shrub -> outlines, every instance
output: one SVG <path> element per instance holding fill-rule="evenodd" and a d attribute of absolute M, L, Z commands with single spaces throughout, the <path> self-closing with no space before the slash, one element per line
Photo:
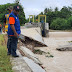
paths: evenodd
<path fill-rule="evenodd" d="M 68 23 L 69 27 L 68 29 L 72 29 L 72 16 L 68 18 L 70 19 L 67 20 L 67 25 Z"/>
<path fill-rule="evenodd" d="M 58 18 L 54 20 L 53 21 L 50 26 L 51 29 L 58 30 L 65 30 L 69 28 L 69 24 L 68 26 L 67 21 L 66 19 Z"/>

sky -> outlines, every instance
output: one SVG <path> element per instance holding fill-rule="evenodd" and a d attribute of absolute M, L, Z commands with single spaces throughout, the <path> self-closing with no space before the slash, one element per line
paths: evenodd
<path fill-rule="evenodd" d="M 26 18 L 29 18 L 29 15 L 35 15 L 39 14 L 39 13 L 44 11 L 45 8 L 50 8 L 51 6 L 52 9 L 56 9 L 54 8 L 57 7 L 59 8 L 59 10 L 64 6 L 72 6 L 72 0 L 20 0 L 21 5 L 23 6 Z M 0 0 L 0 5 L 3 4 L 10 3 L 14 3 L 15 0 Z"/>

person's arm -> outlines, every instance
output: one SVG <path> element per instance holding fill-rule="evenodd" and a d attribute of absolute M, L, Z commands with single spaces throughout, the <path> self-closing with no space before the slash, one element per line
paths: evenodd
<path fill-rule="evenodd" d="M 13 30 L 15 38 L 16 37 L 18 37 L 18 35 L 16 31 L 14 26 L 15 22 L 15 20 L 13 16 L 11 17 L 9 17 L 9 23 L 11 27 L 12 31 Z"/>
<path fill-rule="evenodd" d="M 15 38 L 16 37 L 18 37 L 18 35 L 13 24 L 10 24 L 12 30 L 13 30 Z"/>

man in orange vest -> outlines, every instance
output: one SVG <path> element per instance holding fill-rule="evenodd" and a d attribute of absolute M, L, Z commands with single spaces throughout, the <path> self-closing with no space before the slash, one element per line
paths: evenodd
<path fill-rule="evenodd" d="M 3 32 L 7 32 L 8 31 L 8 27 L 9 21 L 8 19 L 10 14 L 11 13 L 13 8 L 11 7 L 13 6 L 9 6 L 7 9 L 9 13 L 7 14 L 5 14 L 5 16 L 3 26 Z"/>
<path fill-rule="evenodd" d="M 20 10 L 20 7 L 18 6 L 14 6 L 13 9 L 14 10 L 10 13 L 9 18 L 8 33 L 7 31 L 8 35 L 8 44 L 7 49 L 8 47 L 8 51 L 7 55 L 12 55 L 14 57 L 19 57 L 19 54 L 18 56 L 16 52 L 18 39 L 20 33 L 21 33 L 20 27 L 20 23 L 18 15 Z"/>

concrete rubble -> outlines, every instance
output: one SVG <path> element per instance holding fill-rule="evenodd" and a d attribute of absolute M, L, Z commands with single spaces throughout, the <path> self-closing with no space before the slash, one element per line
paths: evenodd
<path fill-rule="evenodd" d="M 55 48 L 59 51 L 72 51 L 72 43 L 69 44 L 61 46 L 59 48 Z"/>
<path fill-rule="evenodd" d="M 24 60 L 19 51 L 17 49 L 17 54 L 21 57 L 15 58 L 11 57 L 10 59 L 12 64 L 12 70 L 15 72 L 33 72 Z"/>
<path fill-rule="evenodd" d="M 36 63 L 40 65 L 42 65 L 42 63 L 40 61 L 35 55 L 32 51 L 25 47 L 21 46 L 20 49 L 22 50 L 26 57 L 30 58 L 31 59 Z"/>
<path fill-rule="evenodd" d="M 32 60 L 26 57 L 23 58 L 28 65 L 32 70 L 34 72 L 45 72 L 45 70 L 43 69 L 37 64 Z"/>
<path fill-rule="evenodd" d="M 17 58 L 13 58 L 12 56 L 10 60 L 11 60 L 11 63 L 12 63 L 12 68 L 14 72 L 45 72 L 45 70 L 39 64 L 37 64 L 38 61 L 40 63 L 38 60 L 35 59 L 35 62 L 34 59 L 30 59 L 28 57 L 30 57 L 30 55 L 34 56 L 29 50 L 26 50 L 29 51 L 30 55 L 26 57 L 21 55 L 19 51 L 17 50 L 17 53 L 20 57 Z M 25 54 L 26 52 L 24 52 Z M 35 57 L 35 58 L 37 58 Z M 24 50 L 23 51 L 24 51 Z M 27 53 L 28 53 L 28 52 Z M 35 63 L 36 62 L 36 63 Z"/>
<path fill-rule="evenodd" d="M 24 36 L 25 37 L 25 42 L 29 42 L 30 43 L 30 42 L 33 42 L 33 44 L 34 46 L 40 46 L 40 47 L 43 47 L 44 46 L 47 47 L 47 45 L 44 42 L 42 37 L 40 33 L 40 28 L 29 28 L 29 29 L 21 29 L 21 31 L 22 32 L 20 36 Z M 29 41 L 31 41 L 29 42 Z"/>

